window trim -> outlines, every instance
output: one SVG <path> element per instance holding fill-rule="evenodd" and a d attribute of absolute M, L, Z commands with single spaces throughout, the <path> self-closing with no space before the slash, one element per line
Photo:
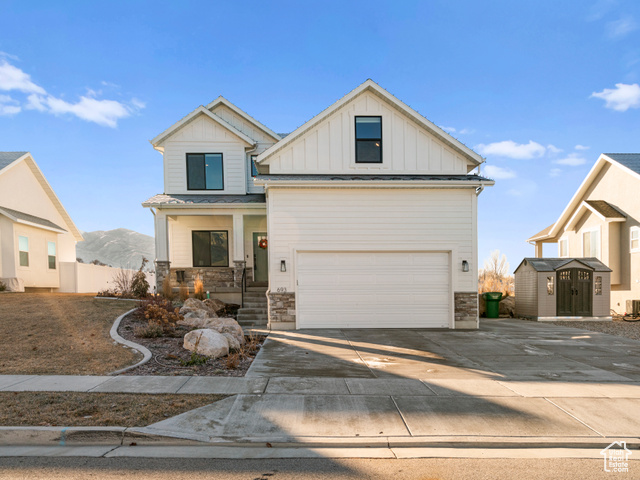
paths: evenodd
<path fill-rule="evenodd" d="M 561 258 L 568 258 L 569 256 L 569 251 L 568 238 L 564 237 L 566 238 L 560 238 L 559 242 L 558 243 L 558 256 Z M 562 251 L 561 245 L 563 242 L 566 246 L 566 255 L 564 255 L 560 252 Z"/>
<path fill-rule="evenodd" d="M 29 268 L 30 264 L 29 259 L 29 237 L 27 236 L 18 234 L 18 266 L 21 268 Z M 21 250 L 20 245 L 20 239 L 23 238 L 27 241 L 27 250 Z M 23 252 L 27 254 L 26 261 L 26 265 L 22 265 L 21 253 L 23 253 Z"/>
<path fill-rule="evenodd" d="M 229 230 L 192 230 L 191 246 L 192 248 L 192 268 L 228 268 L 230 263 L 229 238 Z M 226 233 L 226 241 L 227 261 L 226 265 L 218 265 L 214 266 L 210 265 L 196 265 L 195 256 L 195 251 L 193 247 L 194 235 L 196 233 L 222 233 Z M 211 259 L 209 259 L 209 263 L 211 263 Z"/>
<path fill-rule="evenodd" d="M 225 185 L 224 154 L 221 152 L 185 152 L 185 167 L 187 186 L 187 190 L 192 191 L 222 191 L 225 189 Z M 206 181 L 206 167 L 204 167 L 203 176 L 205 183 L 205 189 L 197 188 L 191 188 L 189 178 L 189 155 L 220 155 L 221 163 L 221 173 L 222 187 L 218 189 L 219 188 L 207 188 Z"/>
<path fill-rule="evenodd" d="M 631 253 L 633 253 L 640 252 L 640 227 L 636 226 L 632 226 L 631 228 L 630 226 L 629 241 L 629 248 Z M 634 248 L 632 247 L 633 237 L 633 232 L 637 232 L 638 237 L 636 239 L 638 242 L 638 247 Z"/>
<path fill-rule="evenodd" d="M 598 243 L 595 257 L 601 260 L 601 244 L 602 246 L 601 237 L 601 230 L 600 226 L 596 226 L 588 229 L 582 230 L 580 235 L 581 241 L 581 252 L 583 256 L 589 258 L 585 255 L 584 248 L 584 233 L 590 233 L 597 232 L 597 241 Z"/>
<path fill-rule="evenodd" d="M 382 115 L 354 115 L 354 158 L 356 164 L 381 165 L 383 164 L 383 130 Z M 378 139 L 357 139 L 357 120 L 360 118 L 376 118 L 380 119 L 380 138 Z M 375 141 L 377 140 L 380 142 L 380 160 L 375 162 L 361 161 L 358 160 L 358 150 L 357 146 L 359 141 Z"/>
<path fill-rule="evenodd" d="M 249 171 L 251 178 L 255 178 L 259 173 L 255 164 L 255 159 L 259 156 L 257 155 L 250 155 L 249 158 Z M 254 176 L 253 171 L 253 170 L 255 166 L 256 173 Z"/>

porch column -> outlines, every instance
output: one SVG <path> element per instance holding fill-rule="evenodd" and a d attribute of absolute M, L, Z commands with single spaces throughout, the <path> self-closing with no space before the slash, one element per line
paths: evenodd
<path fill-rule="evenodd" d="M 155 262 L 156 270 L 156 286 L 157 292 L 161 292 L 163 287 L 164 279 L 170 275 L 169 249 L 168 240 L 168 220 L 165 213 L 158 209 L 155 215 L 155 236 L 156 258 Z"/>
<path fill-rule="evenodd" d="M 543 243 L 541 242 L 535 242 L 535 257 L 538 258 L 543 258 Z"/>
<path fill-rule="evenodd" d="M 234 274 L 234 287 L 242 287 L 242 275 L 246 264 L 244 248 L 244 218 L 242 214 L 234 213 L 233 216 L 233 252 Z"/>

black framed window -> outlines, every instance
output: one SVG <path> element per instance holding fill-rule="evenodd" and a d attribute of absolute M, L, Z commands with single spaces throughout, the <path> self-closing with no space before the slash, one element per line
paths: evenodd
<path fill-rule="evenodd" d="M 356 163 L 382 163 L 382 118 L 379 116 L 355 116 Z"/>
<path fill-rule="evenodd" d="M 224 190 L 223 162 L 223 157 L 222 153 L 186 153 L 187 169 L 187 186 L 188 190 Z"/>
<path fill-rule="evenodd" d="M 257 155 L 251 155 L 250 159 L 251 169 L 251 175 L 252 177 L 256 177 L 258 174 L 258 172 L 255 161 L 257 157 Z"/>
<path fill-rule="evenodd" d="M 192 231 L 193 267 L 229 267 L 228 231 Z"/>

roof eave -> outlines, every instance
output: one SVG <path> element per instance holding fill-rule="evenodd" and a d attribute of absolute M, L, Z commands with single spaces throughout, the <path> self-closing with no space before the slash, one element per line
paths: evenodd
<path fill-rule="evenodd" d="M 476 188 L 480 186 L 493 186 L 496 182 L 492 180 L 477 180 L 471 181 L 449 180 L 342 180 L 269 180 L 255 179 L 254 184 L 258 186 L 271 187 L 275 186 L 296 187 L 320 187 L 343 188 L 365 188 L 374 186 L 378 187 L 380 186 L 400 188 L 405 187 L 435 187 L 444 188 L 459 187 Z"/>
<path fill-rule="evenodd" d="M 206 109 L 210 110 L 210 111 L 219 105 L 222 104 L 229 108 L 233 111 L 253 124 L 265 133 L 272 137 L 277 142 L 282 139 L 278 134 L 257 120 L 228 100 L 224 96 L 219 96 L 218 98 L 206 105 Z"/>

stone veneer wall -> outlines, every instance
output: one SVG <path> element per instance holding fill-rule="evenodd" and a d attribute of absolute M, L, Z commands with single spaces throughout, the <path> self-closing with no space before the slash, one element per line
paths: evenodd
<path fill-rule="evenodd" d="M 198 274 L 203 282 L 205 291 L 210 291 L 214 292 L 218 288 L 224 288 L 226 289 L 235 287 L 235 269 L 232 267 L 200 267 L 198 268 L 171 268 L 170 271 L 171 280 L 175 288 L 179 287 L 177 279 L 176 271 L 181 270 L 185 272 L 185 282 L 192 292 L 194 288 L 194 282 Z"/>
<path fill-rule="evenodd" d="M 454 327 L 457 329 L 478 329 L 478 296 L 477 292 L 454 292 L 454 317 L 455 323 Z"/>
<path fill-rule="evenodd" d="M 162 287 L 165 279 L 169 273 L 170 269 L 170 262 L 166 261 L 155 261 L 156 283 L 156 292 L 158 293 L 162 292 Z"/>
<path fill-rule="evenodd" d="M 295 292 L 279 293 L 267 292 L 268 306 L 268 313 L 269 325 L 272 330 L 295 329 Z"/>

